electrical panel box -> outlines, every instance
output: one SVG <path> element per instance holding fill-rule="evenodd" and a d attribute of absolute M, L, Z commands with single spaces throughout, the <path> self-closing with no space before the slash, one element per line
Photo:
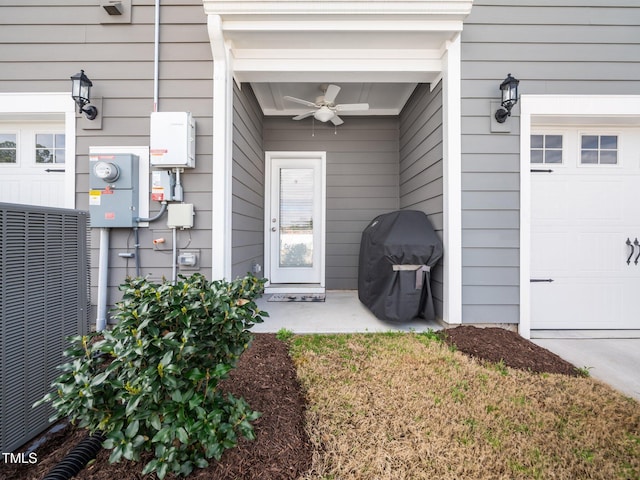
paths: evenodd
<path fill-rule="evenodd" d="M 181 203 L 179 204 L 168 204 L 168 210 L 167 227 L 172 228 L 192 228 L 194 223 L 194 204 L 189 204 Z"/>
<path fill-rule="evenodd" d="M 162 168 L 195 168 L 195 123 L 190 112 L 152 112 L 151 116 L 150 131 L 150 162 L 152 166 Z"/>
<path fill-rule="evenodd" d="M 152 178 L 152 184 L 151 197 L 153 201 L 161 202 L 164 201 L 173 201 L 174 199 L 175 178 L 173 172 L 166 170 L 155 170 L 151 172 Z"/>
<path fill-rule="evenodd" d="M 89 198 L 90 226 L 97 227 L 129 228 L 137 225 L 139 196 L 138 189 L 139 182 L 138 167 L 138 156 L 130 154 L 91 154 L 89 164 Z"/>

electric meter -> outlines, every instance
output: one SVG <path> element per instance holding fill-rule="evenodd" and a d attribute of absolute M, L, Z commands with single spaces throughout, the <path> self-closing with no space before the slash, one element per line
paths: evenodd
<path fill-rule="evenodd" d="M 118 168 L 115 164 L 103 161 L 100 161 L 95 164 L 94 169 L 94 173 L 96 177 L 105 181 L 106 182 L 114 182 L 120 177 L 120 172 Z"/>
<path fill-rule="evenodd" d="M 112 154 L 105 153 L 97 154 L 90 153 L 89 160 L 89 206 L 91 226 L 106 228 L 130 228 L 138 225 L 137 221 L 139 201 L 138 189 L 139 185 L 139 160 L 136 155 L 116 153 Z"/>

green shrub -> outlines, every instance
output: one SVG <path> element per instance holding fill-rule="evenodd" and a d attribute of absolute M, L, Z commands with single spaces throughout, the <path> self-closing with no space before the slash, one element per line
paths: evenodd
<path fill-rule="evenodd" d="M 125 293 L 114 311 L 117 324 L 113 330 L 71 339 L 74 345 L 64 352 L 70 361 L 59 367 L 64 373 L 54 381 L 55 390 L 37 403 L 51 401 L 56 411 L 54 418 L 68 417 L 80 427 L 103 432 L 106 438 L 104 447 L 112 450 L 109 461 L 118 462 L 122 458 L 138 461 L 143 451 L 153 452 L 154 458 L 145 465 L 143 473 L 155 472 L 161 480 L 168 471 L 187 476 L 195 467 L 206 468 L 209 458 L 219 459 L 224 450 L 235 446 L 239 435 L 254 439 L 251 422 L 259 416 L 243 399 L 223 395 L 217 385 L 236 364 L 242 352 L 248 348 L 253 335 L 247 330 L 268 314 L 258 310 L 254 301 L 263 291 L 264 281 L 250 276 L 232 282 L 218 281 L 209 282 L 199 273 L 188 278 L 182 277 L 175 285 L 170 283 L 155 284 L 141 278 L 129 279 L 119 288 Z"/>

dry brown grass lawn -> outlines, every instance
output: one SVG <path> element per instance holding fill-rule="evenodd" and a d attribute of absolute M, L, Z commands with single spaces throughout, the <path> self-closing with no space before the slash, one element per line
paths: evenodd
<path fill-rule="evenodd" d="M 293 338 L 292 351 L 299 378 L 308 394 L 308 432 L 316 452 L 308 479 L 582 479 L 640 479 L 640 405 L 593 379 L 523 372 L 498 365 L 483 365 L 424 334 L 362 334 L 352 335 L 301 336 Z"/>

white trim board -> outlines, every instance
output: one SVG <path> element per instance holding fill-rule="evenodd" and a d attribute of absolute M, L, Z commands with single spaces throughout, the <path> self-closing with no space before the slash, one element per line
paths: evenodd
<path fill-rule="evenodd" d="M 462 324 L 462 212 L 461 181 L 461 55 L 460 35 L 448 44 L 443 59 L 444 68 L 442 76 L 443 88 L 443 210 L 444 217 L 443 238 L 445 253 L 443 260 L 443 321 L 449 324 Z"/>
<path fill-rule="evenodd" d="M 232 154 L 233 146 L 232 141 L 233 123 L 233 68 L 228 47 L 225 43 L 222 28 L 222 19 L 216 15 L 208 15 L 208 29 L 211 41 L 213 60 L 213 124 L 212 187 L 212 228 L 211 232 L 212 242 L 212 279 L 230 279 L 232 275 Z"/>
<path fill-rule="evenodd" d="M 530 315 L 531 303 L 530 293 L 531 211 L 530 148 L 530 137 L 533 125 L 543 123 L 547 125 L 572 123 L 577 125 L 587 123 L 591 125 L 640 124 L 640 95 L 522 95 L 520 99 L 520 261 L 520 313 L 519 334 L 525 338 L 531 338 L 531 319 Z"/>

